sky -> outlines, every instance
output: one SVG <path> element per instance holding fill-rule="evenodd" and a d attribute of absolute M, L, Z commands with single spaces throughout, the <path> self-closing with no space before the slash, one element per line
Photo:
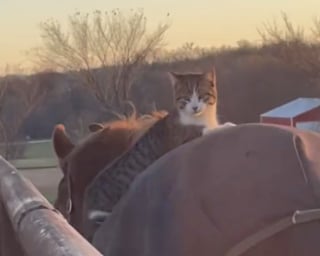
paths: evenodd
<path fill-rule="evenodd" d="M 280 14 L 283 10 L 295 24 L 308 27 L 314 17 L 320 17 L 320 0 L 314 0 L 214 0 L 93 0 L 87 1 L 79 0 L 0 0 L 0 68 L 7 64 L 22 64 L 26 63 L 25 51 L 40 44 L 39 27 L 40 22 L 52 17 L 64 23 L 69 15 L 76 11 L 85 12 L 90 12 L 94 10 L 110 10 L 114 8 L 126 9 L 135 8 L 143 8 L 151 26 L 165 20 L 166 14 L 170 13 L 172 25 L 167 34 L 166 40 L 169 48 L 177 47 L 186 42 L 193 42 L 200 46 L 212 46 L 231 45 L 242 39 L 256 42 L 260 39 L 256 29 L 264 22 L 280 18 Z"/>

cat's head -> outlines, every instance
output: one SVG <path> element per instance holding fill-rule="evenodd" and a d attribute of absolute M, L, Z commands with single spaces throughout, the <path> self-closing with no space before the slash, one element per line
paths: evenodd
<path fill-rule="evenodd" d="M 192 116 L 200 116 L 206 113 L 210 108 L 215 106 L 217 102 L 216 77 L 215 71 L 214 67 L 211 71 L 203 73 L 181 73 L 169 72 L 169 76 L 170 76 L 173 87 L 175 102 L 177 109 L 181 112 L 187 115 Z"/>

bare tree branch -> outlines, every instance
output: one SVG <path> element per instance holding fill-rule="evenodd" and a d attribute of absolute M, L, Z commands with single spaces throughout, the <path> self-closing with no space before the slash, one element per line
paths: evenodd
<path fill-rule="evenodd" d="M 149 32 L 147 28 L 147 20 L 142 10 L 132 11 L 128 13 L 121 12 L 118 8 L 109 12 L 94 11 L 93 15 L 77 13 L 69 17 L 69 25 L 66 33 L 63 31 L 59 22 L 51 20 L 41 23 L 40 28 L 42 40 L 42 46 L 32 50 L 32 54 L 34 61 L 43 67 L 49 67 L 59 71 L 74 71 L 85 85 L 90 88 L 105 110 L 115 113 L 115 111 L 121 113 L 125 111 L 125 102 L 129 100 L 132 83 L 146 61 L 157 51 L 163 47 L 165 34 L 170 27 L 168 23 L 160 24 L 153 31 Z"/>
<path fill-rule="evenodd" d="M 314 26 L 310 29 L 311 35 L 306 38 L 305 31 L 302 27 L 293 25 L 293 24 L 285 13 L 281 13 L 282 24 L 280 26 L 276 21 L 264 23 L 261 28 L 257 29 L 264 45 L 270 48 L 271 47 L 275 50 L 275 54 L 286 62 L 299 68 L 312 76 L 319 77 L 320 61 L 320 47 L 319 43 L 320 35 L 320 19 L 314 19 Z"/>

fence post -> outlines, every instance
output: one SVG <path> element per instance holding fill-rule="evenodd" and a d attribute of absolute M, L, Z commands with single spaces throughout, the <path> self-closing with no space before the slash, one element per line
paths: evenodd
<path fill-rule="evenodd" d="M 0 202 L 0 256 L 23 256 L 24 254 L 21 246 L 19 243 L 12 227 L 11 222 L 7 214 L 2 202 Z"/>
<path fill-rule="evenodd" d="M 13 166 L 0 156 L 0 221 L 1 225 L 0 242 L 1 247 L 0 256 L 32 256 L 36 255 L 47 256 L 102 256 L 99 252 L 72 227 L 67 222 L 40 193 L 29 180 L 25 179 Z"/>

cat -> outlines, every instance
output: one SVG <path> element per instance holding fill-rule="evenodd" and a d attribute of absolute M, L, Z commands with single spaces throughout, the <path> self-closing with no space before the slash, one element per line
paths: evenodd
<path fill-rule="evenodd" d="M 209 129 L 214 128 L 218 126 L 217 111 L 217 97 L 216 78 L 215 71 L 214 68 L 211 72 L 207 72 L 203 74 L 192 73 L 180 74 L 171 72 L 170 75 L 172 83 L 174 87 L 174 94 L 176 106 L 178 110 L 181 124 L 186 125 L 201 125 Z"/>
<path fill-rule="evenodd" d="M 175 108 L 158 121 L 126 152 L 101 171 L 86 190 L 85 200 L 84 221 L 88 225 L 88 229 L 94 230 L 111 212 L 113 208 L 128 189 L 133 179 L 155 161 L 171 150 L 183 144 L 203 135 L 205 131 L 211 130 L 218 126 L 218 122 L 216 112 L 217 99 L 216 78 L 215 69 L 204 73 L 187 73 L 181 74 L 170 72 L 169 74 L 173 88 L 175 103 Z M 88 239 L 92 234 L 86 235 Z"/>

